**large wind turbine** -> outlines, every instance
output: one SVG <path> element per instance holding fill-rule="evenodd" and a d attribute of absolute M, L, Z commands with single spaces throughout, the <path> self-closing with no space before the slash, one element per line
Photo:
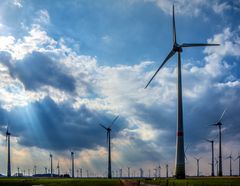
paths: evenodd
<path fill-rule="evenodd" d="M 177 131 L 176 136 L 177 134 L 176 143 L 176 153 L 175 170 L 175 174 L 176 178 L 180 179 L 184 179 L 185 177 L 185 165 L 184 144 L 184 135 L 183 124 L 182 93 L 182 82 L 181 77 L 182 79 L 181 72 L 181 53 L 183 48 L 193 47 L 210 46 L 217 46 L 220 44 L 215 44 L 195 43 L 187 43 L 179 44 L 177 43 L 176 34 L 175 18 L 174 11 L 174 4 L 173 6 L 173 17 L 172 21 L 173 37 L 173 45 L 172 49 L 162 63 L 150 80 L 147 84 L 145 88 L 149 87 L 148 86 L 159 71 L 175 53 L 178 53 L 178 63 L 177 67 L 178 71 L 177 76 L 178 80 L 177 87 L 178 92 L 177 95 L 178 99 L 177 120 Z"/>
<path fill-rule="evenodd" d="M 211 169 L 211 176 L 214 176 L 214 140 L 207 140 L 209 139 L 205 140 L 210 143 L 211 143 L 211 148 L 212 156 Z"/>
<path fill-rule="evenodd" d="M 10 177 L 11 177 L 11 166 L 10 151 L 10 139 L 11 133 L 10 133 L 7 125 L 6 137 L 8 150 L 8 154 L 7 169 L 7 176 Z"/>
<path fill-rule="evenodd" d="M 119 116 L 117 116 L 112 122 L 109 127 L 105 127 L 104 125 L 100 124 L 99 125 L 104 128 L 107 132 L 107 136 L 108 148 L 108 178 L 110 179 L 112 178 L 111 163 L 111 128 L 116 120 L 117 120 Z"/>
<path fill-rule="evenodd" d="M 218 176 L 222 176 L 222 152 L 221 137 L 221 129 L 222 123 L 221 121 L 227 109 L 225 109 L 222 114 L 219 120 L 214 124 L 211 125 L 216 126 L 218 126 L 219 130 L 219 167 Z"/>

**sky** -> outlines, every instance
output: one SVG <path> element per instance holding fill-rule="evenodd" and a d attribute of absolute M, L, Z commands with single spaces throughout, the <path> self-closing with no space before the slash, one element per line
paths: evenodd
<path fill-rule="evenodd" d="M 39 0 L 1 0 L 0 5 L 0 132 L 0 174 L 6 174 L 6 129 L 8 125 L 11 135 L 11 150 L 12 170 L 14 174 L 19 166 L 21 171 L 31 169 L 36 165 L 38 173 L 44 173 L 44 167 L 50 167 L 49 153 L 53 154 L 54 170 L 60 162 L 61 172 L 68 173 L 71 168 L 70 159 L 70 151 L 75 151 L 75 168 L 82 168 L 98 175 L 106 175 L 107 165 L 106 132 L 98 124 L 109 126 L 112 120 L 119 114 L 119 118 L 112 127 L 112 171 L 123 169 L 123 175 L 127 175 L 127 166 L 138 175 L 141 167 L 147 176 L 149 168 L 152 174 L 155 167 L 161 165 L 163 177 L 165 173 L 165 164 L 169 164 L 169 175 L 174 172 L 176 121 L 176 62 L 177 58 L 173 57 L 158 74 L 148 88 L 144 89 L 149 80 L 171 49 L 172 45 L 172 5 L 175 5 L 176 26 L 178 43 L 198 42 L 203 43 L 220 43 L 219 47 L 186 48 L 182 54 L 182 67 L 184 123 L 186 156 L 186 175 L 196 175 L 196 161 L 193 157 L 200 157 L 200 174 L 210 175 L 211 147 L 204 139 L 215 139 L 215 157 L 218 153 L 217 128 L 209 125 L 217 122 L 223 110 L 227 110 L 222 120 L 223 126 L 223 174 L 229 174 L 229 161 L 225 158 L 231 154 L 236 158 L 240 147 L 240 118 L 239 114 L 240 106 L 239 96 L 240 92 L 240 0 L 234 0 L 173 0 L 88 0 L 55 1 Z M 233 173 L 238 174 L 237 163 L 233 164 Z"/>

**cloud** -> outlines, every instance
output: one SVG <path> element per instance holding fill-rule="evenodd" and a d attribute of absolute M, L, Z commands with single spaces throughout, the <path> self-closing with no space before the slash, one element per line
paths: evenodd
<path fill-rule="evenodd" d="M 35 147 L 51 150 L 71 150 L 69 149 L 81 150 L 87 148 L 94 148 L 100 145 L 104 145 L 105 147 L 106 132 L 101 129 L 98 123 L 108 123 L 110 120 L 108 115 L 103 112 L 91 110 L 84 105 L 83 105 L 77 110 L 71 107 L 67 104 L 57 104 L 51 99 L 46 97 L 43 100 L 37 101 L 22 107 L 16 107 L 9 112 L 1 110 L 0 114 L 1 124 L 2 125 L 8 121 L 13 136 L 18 136 L 18 143 L 24 146 Z M 114 137 L 120 128 L 124 127 L 124 120 L 119 120 L 123 122 L 115 126 L 112 135 Z"/>
<path fill-rule="evenodd" d="M 43 9 L 44 10 L 39 10 L 37 13 L 37 18 L 35 18 L 35 22 L 39 24 L 49 24 L 50 22 L 50 18 L 49 14 L 47 10 Z"/>
<path fill-rule="evenodd" d="M 172 6 L 174 3 L 176 13 L 183 15 L 186 15 L 199 16 L 202 11 L 202 9 L 207 7 L 209 6 L 209 2 L 205 0 L 183 0 L 185 1 L 179 0 L 172 1 L 164 0 L 143 0 L 146 2 L 152 2 L 156 3 L 159 8 L 164 12 L 171 15 L 172 13 Z"/>
<path fill-rule="evenodd" d="M 26 89 L 33 90 L 35 90 L 41 87 L 41 86 L 48 85 L 64 90 L 69 91 L 73 91 L 75 90 L 74 79 L 69 75 L 65 74 L 61 68 L 59 67 L 58 62 L 53 60 L 49 57 L 41 53 L 37 52 L 32 52 L 32 53 L 25 57 L 23 60 L 16 62 L 15 66 L 11 68 L 9 68 L 12 75 L 18 77 L 23 83 Z"/>
<path fill-rule="evenodd" d="M 227 2 L 222 2 L 222 3 L 217 0 L 210 1 L 202 0 L 177 0 L 173 1 L 165 0 L 143 0 L 146 2 L 154 2 L 161 10 L 167 14 L 172 14 L 172 6 L 174 3 L 175 7 L 175 12 L 180 15 L 185 15 L 198 16 L 203 15 L 206 9 L 212 10 L 217 14 L 222 14 L 226 11 L 232 9 L 232 6 Z"/>
<path fill-rule="evenodd" d="M 17 6 L 18 8 L 22 8 L 23 6 L 21 1 L 23 0 L 13 0 L 13 5 Z"/>
<path fill-rule="evenodd" d="M 219 14 L 223 14 L 224 12 L 224 11 L 232 9 L 231 8 L 231 6 L 226 2 L 220 3 L 216 2 L 213 6 L 213 9 L 215 13 Z"/>

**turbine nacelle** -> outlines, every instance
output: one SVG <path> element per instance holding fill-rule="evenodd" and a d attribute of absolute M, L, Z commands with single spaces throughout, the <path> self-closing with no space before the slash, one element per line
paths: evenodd
<path fill-rule="evenodd" d="M 216 126 L 220 126 L 224 125 L 220 122 L 218 122 L 214 124 L 211 125 Z"/>

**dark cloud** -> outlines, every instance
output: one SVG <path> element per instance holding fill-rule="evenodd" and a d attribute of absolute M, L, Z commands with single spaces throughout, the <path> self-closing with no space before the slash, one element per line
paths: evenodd
<path fill-rule="evenodd" d="M 239 140 L 239 135 L 240 127 L 239 122 L 240 118 L 238 113 L 240 108 L 240 103 L 237 95 L 240 95 L 240 89 L 236 87 L 232 88 L 230 87 L 226 87 L 221 89 L 212 87 L 211 91 L 207 91 L 203 94 L 197 98 L 189 99 L 186 97 L 183 98 L 184 120 L 185 146 L 189 146 L 188 152 L 202 152 L 208 149 L 195 149 L 199 143 L 204 143 L 205 139 L 209 138 L 210 139 L 215 138 L 217 134 L 212 134 L 212 131 L 217 129 L 216 127 L 208 125 L 215 123 L 220 117 L 224 109 L 228 106 L 228 109 L 223 118 L 222 123 L 224 124 L 223 128 L 227 128 L 223 132 L 223 141 L 225 142 L 234 140 L 235 141 Z M 161 105 L 157 103 L 155 105 L 147 106 L 143 104 L 136 104 L 132 106 L 138 111 L 135 114 L 140 120 L 150 124 L 155 129 L 159 129 L 165 131 L 165 133 L 160 135 L 158 139 L 154 142 L 160 147 L 163 148 L 167 155 L 175 153 L 176 130 L 176 126 L 177 114 L 176 116 L 177 102 L 175 108 L 171 108 L 167 105 Z"/>
<path fill-rule="evenodd" d="M 0 58 L 2 63 L 8 67 L 10 72 L 11 76 L 16 77 L 21 81 L 22 81 L 26 89 L 31 90 L 36 90 L 42 86 L 47 85 L 60 89 L 67 91 L 73 92 L 75 89 L 75 81 L 73 77 L 67 74 L 63 71 L 63 67 L 61 68 L 58 63 L 58 61 L 53 60 L 48 56 L 42 53 L 35 51 L 28 55 L 23 59 L 17 61 L 13 63 L 10 62 L 11 58 L 10 54 L 6 52 L 1 52 Z"/>
<path fill-rule="evenodd" d="M 5 123 L 7 117 L 12 134 L 19 137 L 19 144 L 26 146 L 34 146 L 45 149 L 54 150 L 63 150 L 76 149 L 80 150 L 86 148 L 93 148 L 99 145 L 106 146 L 106 133 L 98 124 L 99 122 L 104 123 L 108 123 L 114 116 L 105 115 L 105 113 L 89 109 L 84 105 L 77 109 L 72 108 L 68 103 L 60 104 L 56 104 L 51 98 L 46 98 L 41 101 L 32 103 L 24 107 L 15 107 L 9 112 L 1 110 L 0 114 L 1 124 Z M 119 130 L 125 126 L 125 122 L 122 118 L 114 127 L 112 134 L 113 139 L 115 137 Z"/>

